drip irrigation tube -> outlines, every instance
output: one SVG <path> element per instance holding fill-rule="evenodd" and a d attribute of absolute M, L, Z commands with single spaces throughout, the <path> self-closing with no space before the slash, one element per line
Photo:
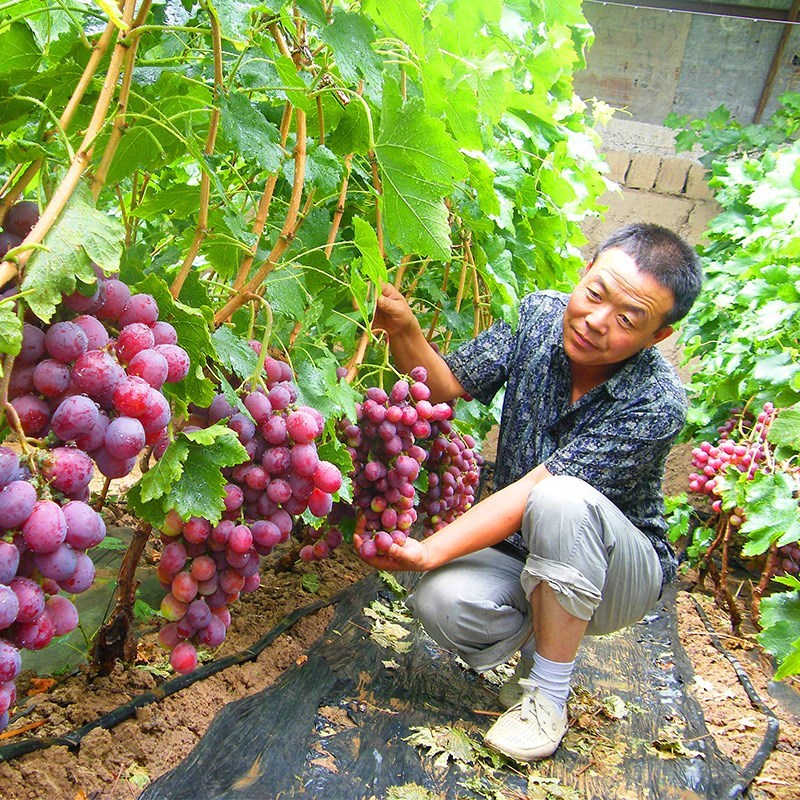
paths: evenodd
<path fill-rule="evenodd" d="M 63 736 L 38 738 L 34 737 L 0 747 L 0 764 L 23 755 L 53 746 L 65 746 L 74 751 L 79 748 L 81 741 L 88 733 L 97 728 L 110 729 L 134 715 L 137 709 L 161 700 L 197 682 L 229 667 L 252 661 L 278 637 L 305 616 L 339 602 L 345 594 L 345 590 L 325 600 L 320 600 L 298 609 L 285 616 L 266 634 L 251 646 L 234 654 L 208 663 L 185 675 L 180 675 L 165 682 L 154 690 L 143 693 L 99 718 Z"/>
<path fill-rule="evenodd" d="M 744 768 L 740 772 L 739 776 L 721 796 L 729 800 L 738 800 L 743 797 L 750 784 L 761 771 L 777 743 L 779 731 L 779 721 L 772 711 L 762 700 L 754 688 L 746 672 L 734 655 L 722 645 L 715 632 L 705 612 L 696 598 L 691 596 L 697 611 L 715 647 L 732 665 L 740 682 L 753 705 L 767 717 L 767 730 L 755 754 Z"/>

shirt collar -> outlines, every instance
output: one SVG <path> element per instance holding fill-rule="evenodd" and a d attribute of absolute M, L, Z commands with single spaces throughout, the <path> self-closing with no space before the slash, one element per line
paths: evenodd
<path fill-rule="evenodd" d="M 600 385 L 613 399 L 624 399 L 631 396 L 641 383 L 643 368 L 650 363 L 654 357 L 653 348 L 646 348 L 630 358 L 620 370 Z M 563 339 L 560 335 L 558 340 L 552 344 L 552 348 L 554 359 L 550 362 L 559 366 L 568 381 L 571 381 L 569 361 L 563 346 Z"/>

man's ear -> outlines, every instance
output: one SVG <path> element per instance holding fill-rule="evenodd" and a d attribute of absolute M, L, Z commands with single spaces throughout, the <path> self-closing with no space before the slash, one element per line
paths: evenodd
<path fill-rule="evenodd" d="M 663 327 L 656 331 L 654 335 L 650 347 L 664 340 L 670 336 L 674 332 L 674 328 L 669 325 Z"/>

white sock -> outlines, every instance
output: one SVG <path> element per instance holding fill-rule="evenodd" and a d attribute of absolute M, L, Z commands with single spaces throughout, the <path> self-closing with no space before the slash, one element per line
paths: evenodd
<path fill-rule="evenodd" d="M 560 712 L 565 708 L 569 692 L 571 676 L 573 671 L 575 662 L 555 662 L 545 658 L 537 652 L 533 655 L 534 665 L 530 675 L 530 680 L 534 682 L 541 692 L 553 702 Z"/>

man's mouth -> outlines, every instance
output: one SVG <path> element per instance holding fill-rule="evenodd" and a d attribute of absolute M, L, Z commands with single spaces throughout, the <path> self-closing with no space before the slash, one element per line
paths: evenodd
<path fill-rule="evenodd" d="M 584 336 L 580 334 L 577 330 L 573 329 L 573 332 L 578 342 L 582 347 L 589 348 L 598 349 L 598 346 Z"/>

